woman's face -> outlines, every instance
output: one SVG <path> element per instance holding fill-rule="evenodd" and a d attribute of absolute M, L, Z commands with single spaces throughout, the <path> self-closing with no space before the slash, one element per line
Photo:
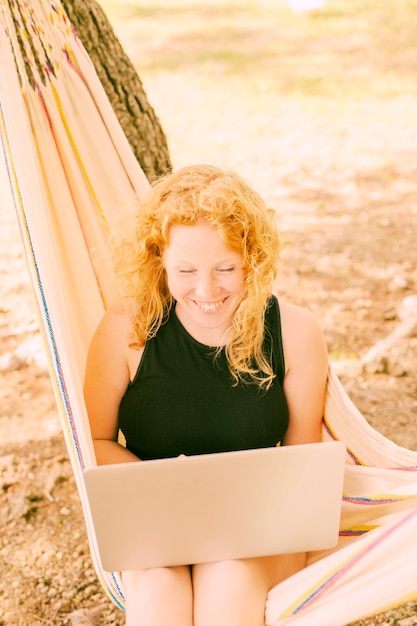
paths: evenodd
<path fill-rule="evenodd" d="M 216 229 L 204 223 L 199 223 L 192 226 L 173 225 L 170 230 L 170 243 L 164 254 L 164 265 L 167 275 L 168 287 L 172 296 L 177 301 L 176 310 L 177 317 L 190 334 L 199 342 L 213 346 L 224 345 L 228 339 L 227 332 L 230 328 L 234 313 L 245 291 L 245 276 L 243 268 L 243 259 L 241 255 L 231 251 L 226 247 L 220 234 Z"/>

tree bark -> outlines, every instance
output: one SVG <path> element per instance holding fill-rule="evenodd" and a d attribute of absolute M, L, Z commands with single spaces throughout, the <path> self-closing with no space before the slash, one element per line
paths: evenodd
<path fill-rule="evenodd" d="M 62 0 L 62 4 L 80 40 L 83 44 L 93 63 L 102 84 L 136 157 L 149 181 L 170 170 L 171 164 L 166 137 L 157 116 L 149 103 L 141 81 L 129 58 L 124 51 L 101 7 L 93 0 Z"/>

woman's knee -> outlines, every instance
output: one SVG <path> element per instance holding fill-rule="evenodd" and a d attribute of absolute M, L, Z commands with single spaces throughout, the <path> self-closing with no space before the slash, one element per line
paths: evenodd
<path fill-rule="evenodd" d="M 122 576 L 122 582 L 126 603 L 127 613 L 132 612 L 136 613 L 141 612 L 154 614 L 158 612 L 162 606 L 179 607 L 184 614 L 191 613 L 192 609 L 192 586 L 189 566 L 179 567 L 155 568 L 144 570 L 123 571 Z"/>
<path fill-rule="evenodd" d="M 164 567 L 138 570 L 124 571 L 122 574 L 123 587 L 129 589 L 133 589 L 137 591 L 140 586 L 156 593 L 165 593 L 172 588 L 178 589 L 178 587 L 187 587 L 191 585 L 191 581 L 190 570 L 188 566 L 180 567 Z"/>
<path fill-rule="evenodd" d="M 195 624 L 202 626 L 215 623 L 221 625 L 225 624 L 229 625 L 264 624 L 264 614 L 267 591 L 267 580 L 262 569 L 257 562 L 249 560 L 235 560 L 197 565 L 193 569 L 194 609 Z"/>
<path fill-rule="evenodd" d="M 248 625 L 264 624 L 264 614 L 266 601 L 268 593 L 273 586 L 303 568 L 305 564 L 305 555 L 282 555 L 278 556 L 216 562 L 193 566 L 194 610 L 195 624 L 202 626 L 207 624 Z"/>

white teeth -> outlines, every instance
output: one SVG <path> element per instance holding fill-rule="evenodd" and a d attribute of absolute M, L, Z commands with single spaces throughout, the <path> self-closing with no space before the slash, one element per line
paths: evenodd
<path fill-rule="evenodd" d="M 197 306 L 204 311 L 208 312 L 216 310 L 218 308 L 224 303 L 225 299 L 222 300 L 214 303 L 207 303 L 194 301 Z"/>

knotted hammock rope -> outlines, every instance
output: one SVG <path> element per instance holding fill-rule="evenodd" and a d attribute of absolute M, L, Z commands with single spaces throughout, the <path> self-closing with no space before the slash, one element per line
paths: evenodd
<path fill-rule="evenodd" d="M 124 601 L 119 576 L 101 569 L 81 473 L 96 463 L 81 388 L 89 340 L 112 295 L 111 251 L 121 222 L 148 185 L 117 120 L 91 62 L 59 2 L 40 0 L 0 0 L 0 133 L 31 280 L 34 289 L 60 417 L 84 511 L 93 562 L 100 580 L 112 600 L 123 609 Z M 339 626 L 417 597 L 417 453 L 397 446 L 372 429 L 346 395 L 334 372 L 330 370 L 322 432 L 324 440 L 339 439 L 347 445 L 345 480 L 339 546 L 330 552 L 309 554 L 309 566 L 271 590 L 266 604 L 267 625 Z"/>

